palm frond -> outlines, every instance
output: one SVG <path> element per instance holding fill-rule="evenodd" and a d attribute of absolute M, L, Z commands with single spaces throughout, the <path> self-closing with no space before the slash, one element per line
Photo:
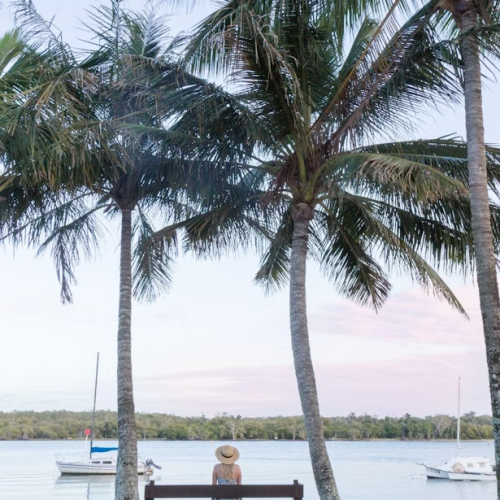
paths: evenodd
<path fill-rule="evenodd" d="M 394 20 L 387 19 L 387 30 L 379 29 L 373 36 L 371 43 L 346 75 L 333 88 L 332 98 L 318 118 L 315 125 L 316 132 L 331 137 L 326 143 L 330 151 L 337 152 L 348 145 L 359 145 L 387 127 L 411 127 L 407 119 L 408 112 L 414 114 L 423 104 L 443 102 L 455 102 L 460 94 L 459 82 L 455 76 L 461 63 L 457 45 L 441 40 L 430 21 L 436 10 L 437 2 L 432 0 L 399 28 Z"/>
<path fill-rule="evenodd" d="M 23 38 L 33 45 L 45 45 L 45 49 L 54 56 L 59 58 L 67 64 L 74 61 L 71 50 L 67 44 L 63 41 L 62 32 L 56 28 L 53 23 L 53 19 L 49 21 L 39 14 L 32 0 L 12 0 L 11 5 L 14 10 L 14 14 L 16 23 L 19 27 L 20 32 Z"/>
<path fill-rule="evenodd" d="M 447 175 L 441 170 L 429 164 L 412 159 L 390 154 L 370 152 L 350 152 L 332 157 L 322 168 L 322 177 L 327 191 L 330 184 L 334 190 L 339 188 L 344 189 L 367 190 L 373 193 L 403 195 L 410 196 L 419 203 L 431 202 L 442 197 L 451 198 L 465 194 L 466 190 L 464 186 L 459 180 Z"/>
<path fill-rule="evenodd" d="M 151 223 L 142 210 L 139 210 L 135 221 L 134 228 L 135 243 L 133 249 L 133 282 L 134 286 L 133 293 L 136 299 L 151 302 L 155 300 L 160 294 L 169 290 L 172 281 L 171 270 L 173 262 L 173 258 L 177 253 L 177 243 L 176 232 L 171 232 L 168 238 L 165 234 L 162 238 L 154 238 L 155 231 Z"/>
<path fill-rule="evenodd" d="M 455 137 L 443 137 L 438 139 L 396 142 L 363 146 L 357 151 L 379 154 L 387 154 L 427 165 L 462 183 L 466 187 L 468 187 L 467 144 Z M 500 171 L 500 148 L 492 145 L 486 145 L 488 186 L 498 197 L 499 191 Z"/>
<path fill-rule="evenodd" d="M 288 283 L 290 257 L 293 229 L 293 220 L 289 209 L 283 215 L 279 223 L 277 228 L 271 235 L 267 232 L 269 243 L 267 248 L 261 259 L 260 268 L 257 273 L 254 280 L 256 283 L 264 287 L 266 293 L 271 293 L 280 289 Z M 263 234 L 267 233 L 263 230 Z"/>
<path fill-rule="evenodd" d="M 58 279 L 61 286 L 61 299 L 63 303 L 72 303 L 71 287 L 77 283 L 74 271 L 75 267 L 80 263 L 82 257 L 88 260 L 94 257 L 99 250 L 103 235 L 103 231 L 96 213 L 101 210 L 103 206 L 99 205 L 76 216 L 66 223 L 58 224 L 52 228 L 51 233 L 38 249 L 37 255 L 43 254 L 46 250 L 50 249 L 56 269 Z M 68 218 L 66 210 L 62 215 L 64 220 Z M 46 232 L 48 227 L 43 226 Z"/>
<path fill-rule="evenodd" d="M 409 245 L 396 238 L 389 231 L 385 232 L 382 227 L 380 232 L 384 239 L 385 260 L 391 265 L 391 256 L 396 265 L 402 266 L 406 273 L 427 292 L 431 291 L 440 299 L 445 300 L 448 304 L 466 317 L 468 316 L 465 310 L 457 297 L 439 274 L 428 264 L 424 258 Z"/>
<path fill-rule="evenodd" d="M 357 217 L 358 213 L 341 210 L 334 216 L 330 209 L 328 212 L 316 211 L 316 222 L 320 229 L 320 233 L 324 235 L 318 250 L 321 254 L 320 264 L 325 275 L 334 282 L 340 294 L 362 305 L 370 305 L 378 310 L 388 298 L 391 288 L 388 277 L 371 253 L 371 240 L 364 235 L 364 222 L 362 218 Z"/>

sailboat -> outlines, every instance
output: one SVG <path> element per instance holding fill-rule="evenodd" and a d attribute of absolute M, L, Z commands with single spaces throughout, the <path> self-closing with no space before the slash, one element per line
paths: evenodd
<path fill-rule="evenodd" d="M 460 453 L 460 383 L 461 379 L 459 377 L 458 386 L 458 407 L 457 430 L 457 455 L 444 464 L 437 466 L 431 466 L 424 464 L 418 464 L 424 466 L 426 475 L 428 479 L 446 479 L 456 481 L 496 481 L 496 470 L 495 466 L 491 464 L 489 459 L 485 457 L 463 457 Z"/>
<path fill-rule="evenodd" d="M 78 461 L 56 461 L 56 464 L 61 474 L 82 475 L 115 475 L 117 468 L 116 459 L 112 456 L 102 456 L 97 458 L 92 455 L 99 453 L 105 453 L 118 450 L 118 447 L 101 447 L 93 446 L 96 401 L 99 365 L 99 353 L 97 353 L 97 360 L 93 410 L 92 415 L 92 423 L 90 431 L 90 449 L 89 458 Z M 137 474 L 151 474 L 153 467 L 160 469 L 150 458 L 144 461 L 138 459 L 137 468 Z"/>

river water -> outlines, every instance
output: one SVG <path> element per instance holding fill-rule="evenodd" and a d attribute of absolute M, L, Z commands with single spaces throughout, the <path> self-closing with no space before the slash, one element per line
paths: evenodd
<path fill-rule="evenodd" d="M 421 475 L 422 470 L 416 463 L 440 464 L 456 454 L 456 446 L 450 442 L 407 442 L 374 441 L 370 442 L 328 442 L 327 446 L 333 465 L 342 500 L 495 500 L 496 483 L 464 483 L 434 480 L 428 481 Z M 79 459 L 84 455 L 84 443 L 77 441 L 0 442 L 0 500 L 113 500 L 114 488 L 114 477 L 96 477 L 60 476 L 55 464 L 56 458 Z M 239 463 L 242 469 L 244 483 L 292 483 L 295 478 L 304 484 L 305 499 L 318 500 L 308 458 L 307 442 L 274 441 L 252 442 L 233 442 L 240 451 L 241 457 Z M 222 443 L 169 441 L 148 441 L 139 443 L 139 453 L 142 458 L 151 458 L 164 469 L 155 473 L 153 477 L 157 483 L 172 484 L 209 484 L 214 462 L 214 449 Z M 465 443 L 462 448 L 462 456 L 486 456 L 493 460 L 492 444 L 481 442 Z M 141 477 L 139 487 L 142 500 L 144 492 L 144 481 Z M 112 442 L 106 441 L 103 446 L 114 446 Z"/>

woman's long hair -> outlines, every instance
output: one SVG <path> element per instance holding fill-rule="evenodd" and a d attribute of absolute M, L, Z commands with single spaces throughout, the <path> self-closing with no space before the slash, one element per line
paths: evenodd
<path fill-rule="evenodd" d="M 223 464 L 221 463 L 222 472 L 222 476 L 226 479 L 233 479 L 233 472 L 234 464 Z"/>

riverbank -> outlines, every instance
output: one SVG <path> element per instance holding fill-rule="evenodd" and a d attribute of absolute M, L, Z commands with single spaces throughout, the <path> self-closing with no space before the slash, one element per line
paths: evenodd
<path fill-rule="evenodd" d="M 137 413 L 136 417 L 138 437 L 148 439 L 191 441 L 233 440 L 298 441 L 307 439 L 302 416 L 247 417 L 222 413 L 210 418 L 203 415 L 195 417 L 182 417 L 174 415 L 157 413 Z M 443 440 L 456 438 L 456 418 L 448 415 L 440 415 L 417 417 L 406 414 L 400 417 L 380 417 L 368 415 L 356 415 L 352 413 L 346 417 L 323 417 L 324 438 L 330 440 L 353 441 L 379 439 L 428 441 L 434 439 Z M 0 413 L 0 440 L 22 440 L 33 439 L 60 440 L 85 438 L 85 430 L 89 429 L 92 421 L 91 412 L 47 411 L 49 412 L 18 412 Z M 493 432 L 490 416 L 478 416 L 471 412 L 464 414 L 461 420 L 461 440 L 483 439 L 493 439 Z M 94 436 L 99 439 L 116 439 L 118 434 L 117 429 L 117 413 L 112 411 L 97 411 L 95 417 Z"/>

